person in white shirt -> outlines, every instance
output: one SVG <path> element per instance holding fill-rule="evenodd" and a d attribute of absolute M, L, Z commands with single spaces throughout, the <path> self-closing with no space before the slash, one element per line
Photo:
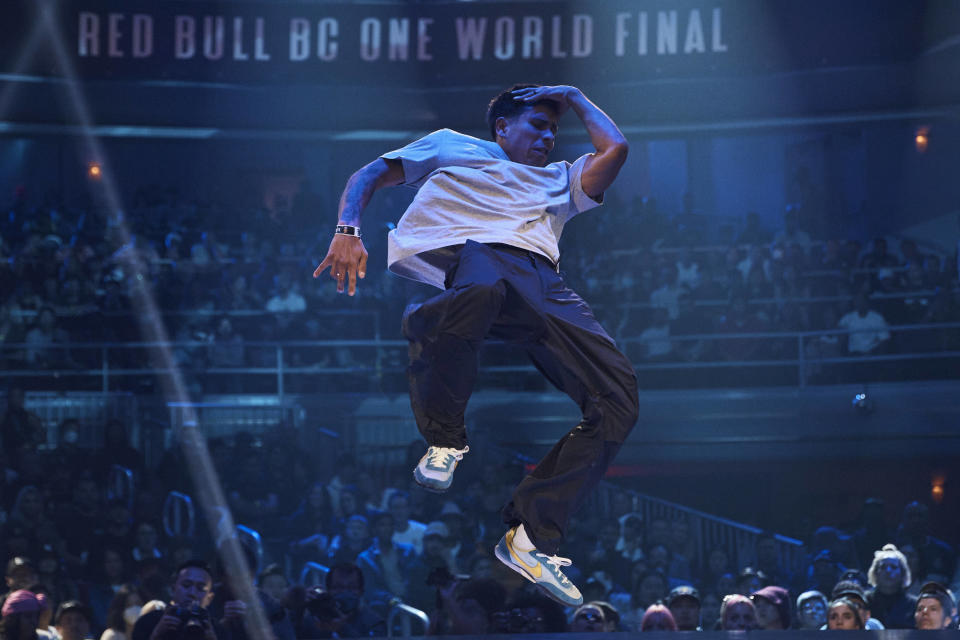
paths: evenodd
<path fill-rule="evenodd" d="M 445 291 L 419 305 L 409 305 L 403 317 L 403 332 L 410 342 L 409 376 L 413 412 L 428 449 L 413 473 L 418 484 L 442 493 L 450 486 L 454 470 L 468 450 L 464 414 L 477 377 L 479 348 L 489 336 L 523 347 L 539 371 L 579 404 L 583 417 L 516 488 L 502 515 L 509 529 L 495 549 L 496 557 L 561 603 L 575 607 L 583 602 L 579 591 L 560 569 L 572 561 L 556 556 L 570 518 L 601 478 L 638 418 L 638 393 L 634 368 L 595 319 L 588 305 L 565 283 L 559 271 L 559 238 L 567 220 L 600 204 L 627 157 L 628 143 L 612 119 L 573 86 L 515 85 L 493 98 L 486 113 L 491 140 L 482 140 L 444 128 L 378 158 L 350 176 L 341 198 L 338 224 L 327 254 L 313 274 L 317 278 L 328 268 L 339 292 L 355 293 L 357 280 L 365 276 L 367 256 L 359 231 L 361 213 L 377 188 L 404 183 L 419 190 L 388 239 L 388 267 L 395 273 L 439 287 Z M 562 115 L 570 109 L 580 119 L 596 151 L 570 162 L 549 162 Z"/>
<path fill-rule="evenodd" d="M 850 331 L 847 342 L 849 355 L 865 355 L 873 352 L 883 343 L 889 340 L 891 336 L 888 328 L 888 324 L 881 314 L 869 308 L 869 299 L 865 293 L 859 293 L 855 299 L 855 309 L 841 317 L 837 327 Z"/>

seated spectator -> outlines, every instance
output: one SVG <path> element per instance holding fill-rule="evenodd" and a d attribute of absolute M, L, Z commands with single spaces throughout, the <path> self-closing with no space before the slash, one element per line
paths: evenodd
<path fill-rule="evenodd" d="M 789 630 L 792 620 L 789 595 L 786 589 L 778 586 L 767 586 L 752 593 L 751 598 L 754 604 L 758 628 L 765 630 Z"/>
<path fill-rule="evenodd" d="M 897 278 L 897 268 L 901 265 L 895 256 L 888 253 L 886 240 L 882 237 L 876 237 L 873 241 L 872 250 L 863 256 L 860 262 L 860 268 L 871 270 L 871 281 L 874 289 L 888 290 L 894 288 Z"/>
<path fill-rule="evenodd" d="M 26 409 L 23 389 L 12 385 L 7 392 L 6 410 L 0 423 L 0 436 L 2 440 L 3 449 L 8 452 L 17 452 L 25 449 L 33 450 L 39 445 L 46 442 L 46 429 L 40 417 L 35 413 Z M 13 469 L 20 471 L 20 466 L 17 462 L 17 455 L 11 461 Z"/>
<path fill-rule="evenodd" d="M 508 601 L 503 610 L 494 615 L 493 633 L 528 634 L 559 633 L 567 631 L 567 622 L 561 605 L 538 592 L 533 593 L 521 591 Z"/>
<path fill-rule="evenodd" d="M 606 624 L 606 615 L 604 610 L 597 602 L 586 602 L 575 610 L 570 626 L 570 632 L 604 632 L 608 630 Z"/>
<path fill-rule="evenodd" d="M 851 355 L 867 355 L 878 351 L 880 347 L 890 339 L 888 324 L 882 314 L 869 308 L 869 299 L 866 293 L 859 293 L 854 300 L 855 309 L 842 316 L 838 323 L 838 327 L 849 331 L 847 338 L 847 352 Z"/>
<path fill-rule="evenodd" d="M 281 566 L 275 563 L 267 566 L 260 574 L 257 578 L 256 586 L 274 600 L 280 602 L 289 586 L 289 584 Z"/>
<path fill-rule="evenodd" d="M 629 597 L 628 606 L 618 607 L 623 613 L 622 622 L 628 629 L 639 630 L 642 619 L 647 610 L 651 605 L 659 603 L 668 593 L 668 582 L 665 576 L 654 571 L 648 571 L 637 579 Z"/>
<path fill-rule="evenodd" d="M 716 329 L 717 333 L 753 333 L 768 331 L 767 322 L 756 312 L 748 308 L 748 301 L 745 295 L 739 293 L 732 296 L 726 313 L 719 319 Z M 735 361 L 752 359 L 759 356 L 763 346 L 763 340 L 755 338 L 734 338 L 717 340 L 715 349 L 718 355 L 725 360 Z"/>
<path fill-rule="evenodd" d="M 301 312 L 306 310 L 306 301 L 300 293 L 299 288 L 288 271 L 282 271 L 275 277 L 274 284 L 275 288 L 273 294 L 266 304 L 266 310 L 275 313 L 280 313 Z"/>
<path fill-rule="evenodd" d="M 362 572 L 357 566 L 349 563 L 333 565 L 326 577 L 325 592 L 308 592 L 307 611 L 303 618 L 297 638 L 351 638 L 387 635 L 386 624 L 382 617 L 370 608 L 363 597 L 364 589 L 364 581 Z"/>
<path fill-rule="evenodd" d="M 374 535 L 372 544 L 357 557 L 356 563 L 364 574 L 365 596 L 368 601 L 379 601 L 386 602 L 395 597 L 402 600 L 406 599 L 408 584 L 413 567 L 417 562 L 416 553 L 412 545 L 394 542 L 391 538 L 394 530 L 393 516 L 388 512 L 379 512 L 372 517 Z"/>
<path fill-rule="evenodd" d="M 654 308 L 650 325 L 639 334 L 638 341 L 642 349 L 641 358 L 649 362 L 666 361 L 671 357 L 673 349 L 670 337 L 670 318 L 667 308 Z"/>
<path fill-rule="evenodd" d="M 861 619 L 866 630 L 881 630 L 885 628 L 881 622 L 872 616 L 865 590 L 856 582 L 849 580 L 842 580 L 836 584 L 831 594 L 831 600 L 835 600 L 841 598 L 845 598 L 852 601 L 858 607 Z"/>
<path fill-rule="evenodd" d="M 206 639 L 211 640 L 225 637 L 223 630 L 218 630 L 211 619 L 208 609 L 214 597 L 212 573 L 206 563 L 196 560 L 191 560 L 175 569 L 171 586 L 169 603 L 141 615 L 136 622 L 131 634 L 131 640 L 156 640 L 188 638 L 184 627 L 200 626 Z"/>
<path fill-rule="evenodd" d="M 915 616 L 916 629 L 923 630 L 956 629 L 957 605 L 954 596 L 946 587 L 939 583 L 931 582 L 922 586 L 916 603 Z"/>
<path fill-rule="evenodd" d="M 735 592 L 741 595 L 748 597 L 755 592 L 767 585 L 767 576 L 761 571 L 753 567 L 747 566 L 738 573 L 735 582 Z"/>
<path fill-rule="evenodd" d="M 760 219 L 759 213 L 755 211 L 749 211 L 745 217 L 745 224 L 743 229 L 737 238 L 737 243 L 742 245 L 747 244 L 758 244 L 762 245 L 770 242 L 772 235 L 769 231 L 762 226 Z"/>
<path fill-rule="evenodd" d="M 0 631 L 0 636 L 5 640 L 35 640 L 41 611 L 44 605 L 43 600 L 31 591 L 23 589 L 14 591 L 7 596 L 2 607 L 2 621 Z"/>
<path fill-rule="evenodd" d="M 69 343 L 71 339 L 67 331 L 60 327 L 53 307 L 45 307 L 39 310 L 35 325 L 28 331 L 25 338 L 26 347 L 25 360 L 30 367 L 39 369 L 69 367 L 76 366 L 69 351 L 63 348 L 55 350 L 54 345 L 58 344 Z"/>
<path fill-rule="evenodd" d="M 932 536 L 930 532 L 929 508 L 925 505 L 914 500 L 905 507 L 896 535 L 896 543 L 902 551 L 904 545 L 909 544 L 915 548 L 919 555 L 919 566 L 923 568 L 924 575 L 913 575 L 915 581 L 934 581 L 931 575 L 944 576 L 950 576 L 957 563 L 957 555 L 952 547 L 947 543 Z"/>
<path fill-rule="evenodd" d="M 830 630 L 863 630 L 864 626 L 859 607 L 856 603 L 851 600 L 844 598 L 839 598 L 830 602 L 827 611 L 827 628 Z"/>
<path fill-rule="evenodd" d="M 665 606 L 661 604 L 654 604 L 647 608 L 641 620 L 639 629 L 638 630 L 642 632 L 655 631 L 677 631 L 677 625 L 669 609 Z"/>
<path fill-rule="evenodd" d="M 628 562 L 633 563 L 644 558 L 644 549 L 643 551 L 644 537 L 643 520 L 641 515 L 637 513 L 631 513 L 626 515 L 622 518 L 620 527 L 621 531 L 621 535 L 617 541 L 615 549 Z"/>
<path fill-rule="evenodd" d="M 145 602 L 138 590 L 135 586 L 127 584 L 120 587 L 111 602 L 107 611 L 105 624 L 106 628 L 100 637 L 100 640 L 131 640 L 133 628 L 140 615 L 141 609 Z"/>
<path fill-rule="evenodd" d="M 371 542 L 368 520 L 365 516 L 356 514 L 349 517 L 342 534 L 338 535 L 331 541 L 328 556 L 329 564 L 347 564 L 354 563 L 359 555 L 368 548 Z"/>
<path fill-rule="evenodd" d="M 678 631 L 694 631 L 701 630 L 701 606 L 699 592 L 691 586 L 685 585 L 672 588 L 665 601 L 676 623 Z"/>
<path fill-rule="evenodd" d="M 506 598 L 506 589 L 497 581 L 490 578 L 478 578 L 474 577 L 463 581 L 455 580 L 444 586 L 438 584 L 437 591 L 441 605 L 437 615 L 432 617 L 430 635 L 486 635 L 493 632 L 496 613 L 504 609 Z"/>
<path fill-rule="evenodd" d="M 54 618 L 55 627 L 60 640 L 84 640 L 90 637 L 91 623 L 91 616 L 88 608 L 82 603 L 76 600 L 69 600 L 60 604 Z"/>
<path fill-rule="evenodd" d="M 723 598 L 720 610 L 720 623 L 722 631 L 750 631 L 758 628 L 754 604 L 749 598 L 740 594 L 731 594 Z"/>
<path fill-rule="evenodd" d="M 403 491 L 396 491 L 389 496 L 387 503 L 387 509 L 394 517 L 395 531 L 393 535 L 393 541 L 412 545 L 419 555 L 423 550 L 423 541 L 426 525 L 410 518 L 410 497 L 408 493 Z"/>
<path fill-rule="evenodd" d="M 799 595 L 796 602 L 798 627 L 805 630 L 815 630 L 825 626 L 827 621 L 826 611 L 828 603 L 826 597 L 821 592 L 814 590 L 809 590 Z"/>
<path fill-rule="evenodd" d="M 244 337 L 239 333 L 234 331 L 233 325 L 229 317 L 224 316 L 220 318 L 213 333 L 213 340 L 209 348 L 208 362 L 210 367 L 225 368 L 236 368 L 245 366 L 245 356 Z"/>
<path fill-rule="evenodd" d="M 873 562 L 868 572 L 869 584 L 875 588 L 869 600 L 872 615 L 879 619 L 886 629 L 906 629 L 914 627 L 914 615 L 916 608 L 916 598 L 908 594 L 906 590 L 912 580 L 907 560 L 894 544 L 887 544 L 881 549 L 875 552 Z"/>

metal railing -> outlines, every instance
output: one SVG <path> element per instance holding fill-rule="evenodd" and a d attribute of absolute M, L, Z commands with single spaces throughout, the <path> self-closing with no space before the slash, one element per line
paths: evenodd
<path fill-rule="evenodd" d="M 245 362 L 257 362 L 257 366 L 207 366 L 202 364 L 216 345 L 209 342 L 134 342 L 64 343 L 41 347 L 34 344 L 7 344 L 0 346 L 0 362 L 5 363 L 0 376 L 7 380 L 24 379 L 54 381 L 59 389 L 68 380 L 97 381 L 100 393 L 114 392 L 122 379 L 175 374 L 174 369 L 149 367 L 151 350 L 171 349 L 182 366 L 178 371 L 189 376 L 220 377 L 231 388 L 213 393 L 249 393 L 238 377 L 263 378 L 258 394 L 274 394 L 282 400 L 291 380 L 322 377 L 341 381 L 348 377 L 377 382 L 389 375 L 399 376 L 405 372 L 407 341 L 374 339 L 265 342 L 248 342 L 224 347 L 240 349 Z M 840 329 L 797 332 L 712 333 L 664 337 L 675 354 L 677 346 L 696 342 L 717 347 L 737 340 L 758 347 L 755 357 L 738 359 L 707 354 L 695 360 L 685 360 L 679 355 L 648 361 L 634 353 L 645 341 L 637 335 L 619 341 L 634 362 L 637 372 L 676 370 L 685 371 L 735 369 L 742 371 L 781 369 L 779 384 L 807 385 L 815 374 L 830 366 L 839 369 L 852 364 L 916 361 L 933 362 L 960 358 L 960 322 L 894 325 L 886 327 L 892 337 L 887 343 L 895 345 L 905 337 L 926 334 L 925 350 L 888 351 L 868 354 L 840 353 L 841 339 L 831 353 L 809 347 L 824 338 L 841 338 L 861 331 Z M 506 364 L 482 365 L 480 371 L 493 374 L 537 373 L 520 355 Z M 39 354 L 52 354 L 48 360 L 61 366 L 10 366 L 28 348 Z M 870 372 L 861 367 L 849 382 L 861 383 Z M 945 367 L 941 377 L 953 378 L 960 369 Z M 903 380 L 918 372 L 902 367 Z M 339 363 L 323 362 L 332 355 L 339 356 Z M 302 364 L 311 358 L 317 358 L 317 364 Z"/>

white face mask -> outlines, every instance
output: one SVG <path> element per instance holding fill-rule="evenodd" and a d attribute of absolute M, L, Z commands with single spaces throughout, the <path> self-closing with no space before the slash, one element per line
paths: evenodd
<path fill-rule="evenodd" d="M 132 625 L 136 622 L 140 615 L 141 607 L 139 606 L 132 606 L 126 608 L 123 614 L 124 620 L 128 625 Z"/>

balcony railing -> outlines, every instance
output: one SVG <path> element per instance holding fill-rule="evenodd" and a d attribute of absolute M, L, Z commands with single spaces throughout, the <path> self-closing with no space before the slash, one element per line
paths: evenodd
<path fill-rule="evenodd" d="M 216 383 L 218 393 L 251 392 L 282 395 L 350 383 L 358 392 L 391 385 L 404 388 L 407 342 L 376 337 L 372 339 L 221 343 L 208 341 L 63 343 L 47 345 L 21 343 L 0 345 L 0 377 L 34 388 L 62 388 L 110 391 L 135 391 L 153 377 L 175 374 L 175 369 L 151 366 L 157 350 L 170 349 L 178 372 L 193 380 Z M 703 344 L 702 357 L 665 355 L 649 362 L 639 353 L 646 349 L 641 337 L 628 337 L 619 342 L 633 361 L 642 383 L 668 387 L 797 385 L 843 382 L 854 383 L 882 380 L 951 379 L 960 374 L 960 322 L 889 326 L 891 338 L 885 351 L 868 354 L 841 353 L 845 337 L 857 331 L 842 330 L 750 333 L 711 333 L 667 337 L 674 355 L 682 345 Z M 482 360 L 480 372 L 498 378 L 540 374 L 523 359 L 523 354 L 494 342 Z M 732 341 L 756 357 L 735 358 L 736 350 L 721 349 Z"/>

